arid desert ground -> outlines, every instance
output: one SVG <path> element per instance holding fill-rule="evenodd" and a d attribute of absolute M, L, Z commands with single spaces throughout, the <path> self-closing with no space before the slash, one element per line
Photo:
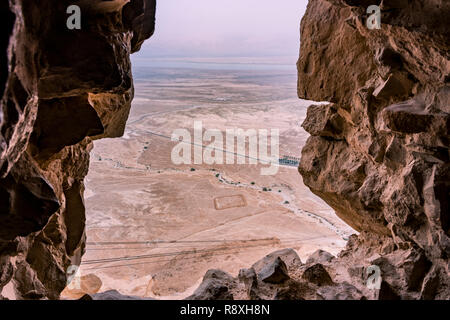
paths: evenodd
<path fill-rule="evenodd" d="M 169 139 L 173 131 L 182 128 L 192 131 L 194 121 L 202 121 L 204 129 L 217 129 L 223 132 L 228 128 L 256 129 L 280 129 L 279 150 L 280 156 L 300 157 L 302 148 L 308 136 L 301 126 L 311 101 L 299 100 L 296 95 L 296 79 L 295 60 L 292 64 L 263 61 L 236 64 L 232 61 L 181 60 L 173 62 L 137 62 L 134 67 L 136 92 L 125 134 L 122 138 L 98 140 L 91 154 L 90 171 L 86 181 L 87 246 L 81 269 L 82 276 L 94 275 L 102 281 L 100 291 L 115 289 L 125 294 L 166 299 L 180 299 L 190 294 L 197 286 L 208 269 L 217 268 L 236 275 L 241 268 L 248 267 L 268 253 L 283 248 L 294 248 L 302 260 L 319 248 L 335 254 L 343 248 L 347 238 L 353 231 L 336 217 L 331 209 L 305 187 L 295 166 L 280 166 L 276 175 L 260 175 L 261 164 L 174 164 L 171 159 L 171 151 L 178 142 Z M 65 295 L 70 297 L 71 293 L 66 290 Z"/>

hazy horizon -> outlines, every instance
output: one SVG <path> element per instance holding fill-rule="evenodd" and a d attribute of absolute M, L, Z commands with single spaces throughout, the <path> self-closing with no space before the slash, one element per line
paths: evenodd
<path fill-rule="evenodd" d="M 165 0 L 157 2 L 156 19 L 156 29 L 152 38 L 143 45 L 141 51 L 135 54 L 136 58 L 153 57 L 253 57 L 276 56 L 298 56 L 300 41 L 300 21 L 306 8 L 307 0 L 284 0 L 276 3 L 269 0 L 230 0 L 226 1 L 214 0 Z"/>

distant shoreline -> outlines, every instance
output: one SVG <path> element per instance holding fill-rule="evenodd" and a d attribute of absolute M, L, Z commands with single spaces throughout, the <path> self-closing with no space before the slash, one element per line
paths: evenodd
<path fill-rule="evenodd" d="M 296 71 L 296 61 L 291 57 L 250 57 L 238 58 L 234 57 L 212 58 L 196 58 L 192 57 L 180 58 L 150 58 L 134 57 L 132 60 L 133 68 L 147 67 L 160 68 L 176 68 L 214 70 L 226 70 L 249 71 L 253 70 L 258 71 Z"/>

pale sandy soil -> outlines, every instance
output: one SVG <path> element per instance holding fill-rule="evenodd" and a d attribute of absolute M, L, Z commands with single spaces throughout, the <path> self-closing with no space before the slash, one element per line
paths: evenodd
<path fill-rule="evenodd" d="M 327 205 L 305 187 L 295 167 L 280 167 L 278 173 L 272 176 L 260 176 L 261 165 L 173 165 L 169 154 L 176 143 L 152 133 L 170 136 L 177 127 L 192 130 L 193 121 L 201 120 L 205 128 L 223 130 L 236 127 L 244 129 L 280 129 L 280 154 L 299 157 L 307 135 L 300 126 L 306 114 L 306 108 L 311 102 L 299 100 L 295 95 L 295 75 L 284 72 L 223 72 L 162 69 L 150 78 L 137 80 L 136 96 L 124 138 L 96 141 L 92 154 L 90 171 L 86 181 L 87 235 L 88 239 L 87 250 L 81 269 L 83 275 L 94 274 L 102 280 L 101 291 L 116 289 L 122 293 L 164 299 L 180 299 L 192 293 L 208 269 L 218 268 L 236 275 L 240 268 L 247 267 L 270 252 L 287 247 L 294 248 L 303 260 L 314 251 L 320 248 L 335 254 L 343 248 L 346 239 L 353 231 L 338 219 Z"/>

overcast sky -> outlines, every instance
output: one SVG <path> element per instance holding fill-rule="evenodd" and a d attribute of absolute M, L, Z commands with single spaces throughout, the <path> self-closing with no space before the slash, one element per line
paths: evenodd
<path fill-rule="evenodd" d="M 233 56 L 291 56 L 298 55 L 299 45 L 299 31 L 300 21 L 306 8 L 307 0 L 157 0 L 156 27 L 154 36 L 144 44 L 139 56 L 163 56 L 196 57 Z"/>

